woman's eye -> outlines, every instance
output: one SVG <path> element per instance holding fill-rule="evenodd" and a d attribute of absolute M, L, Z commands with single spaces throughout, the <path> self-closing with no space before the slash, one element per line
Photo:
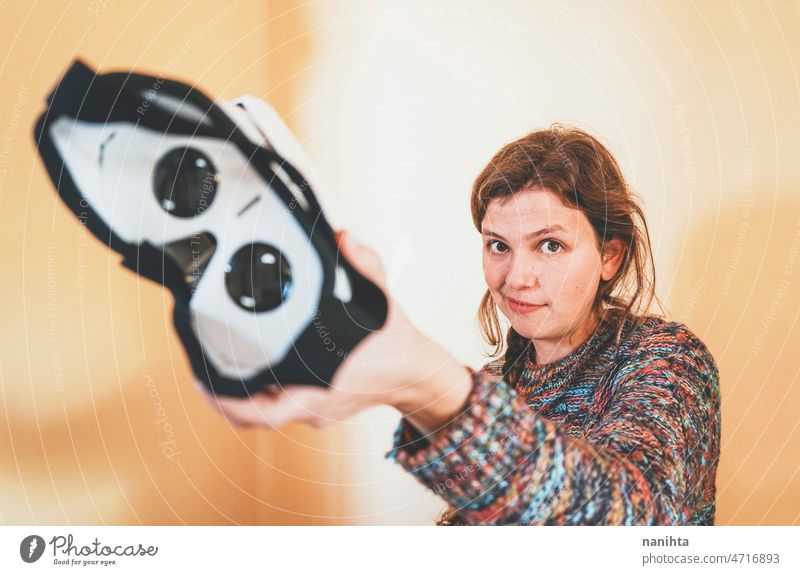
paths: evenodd
<path fill-rule="evenodd" d="M 550 254 L 555 254 L 562 250 L 562 245 L 558 242 L 553 240 L 547 240 L 541 244 L 543 248 L 545 253 Z"/>
<path fill-rule="evenodd" d="M 488 249 L 489 248 L 490 252 L 500 254 L 506 252 L 508 248 L 501 242 L 497 240 L 490 240 L 487 244 Z"/>

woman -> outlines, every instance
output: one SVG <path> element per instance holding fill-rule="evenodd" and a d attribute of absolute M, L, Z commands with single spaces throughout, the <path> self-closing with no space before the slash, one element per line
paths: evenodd
<path fill-rule="evenodd" d="M 654 271 L 644 216 L 612 155 L 595 138 L 578 129 L 556 126 L 530 134 L 502 148 L 476 179 L 471 198 L 473 220 L 483 239 L 483 270 L 488 289 L 479 308 L 482 331 L 498 356 L 502 343 L 497 307 L 510 322 L 504 355 L 477 371 L 460 365 L 454 357 L 415 328 L 393 301 L 385 327 L 361 343 L 336 373 L 331 389 L 289 386 L 244 400 L 206 397 L 235 424 L 277 427 L 296 420 L 318 425 L 339 421 L 375 404 L 391 404 L 404 414 L 390 456 L 451 505 L 442 523 L 491 524 L 713 524 L 720 429 L 718 371 L 710 352 L 684 325 L 646 314 L 654 297 Z M 340 233 L 340 250 L 359 270 L 386 291 L 385 277 L 377 254 Z"/>

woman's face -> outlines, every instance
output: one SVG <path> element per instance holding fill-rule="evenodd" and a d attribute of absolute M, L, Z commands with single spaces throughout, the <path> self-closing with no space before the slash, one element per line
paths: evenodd
<path fill-rule="evenodd" d="M 621 241 L 615 240 L 606 242 L 606 257 L 602 259 L 593 228 L 583 211 L 563 205 L 557 194 L 545 189 L 533 188 L 521 191 L 509 197 L 491 200 L 482 223 L 484 276 L 494 301 L 519 334 L 533 341 L 539 363 L 548 363 L 566 357 L 593 332 L 598 320 L 591 310 L 601 279 L 612 279 L 622 261 Z"/>

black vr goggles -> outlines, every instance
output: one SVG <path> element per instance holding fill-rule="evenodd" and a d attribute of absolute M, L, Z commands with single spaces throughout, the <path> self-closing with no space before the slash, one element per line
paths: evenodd
<path fill-rule="evenodd" d="M 277 114 L 263 101 L 250 97 L 214 102 L 194 88 L 178 82 L 132 73 L 97 74 L 77 60 L 49 95 L 46 109 L 36 123 L 34 135 L 40 156 L 62 200 L 98 239 L 122 255 L 122 265 L 170 289 L 174 298 L 173 322 L 197 378 L 216 394 L 244 397 L 274 383 L 328 385 L 339 365 L 361 340 L 384 324 L 389 306 L 383 292 L 338 255 L 336 240 L 313 191 L 323 188 L 308 157 Z"/>

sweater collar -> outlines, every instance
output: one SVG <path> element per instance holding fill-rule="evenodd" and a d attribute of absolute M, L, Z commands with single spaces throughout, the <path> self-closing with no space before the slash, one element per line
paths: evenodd
<path fill-rule="evenodd" d="M 616 331 L 618 316 L 607 313 L 598 324 L 594 331 L 587 339 L 568 355 L 559 360 L 544 364 L 536 363 L 534 346 L 530 345 L 530 351 L 526 356 L 525 363 L 519 385 L 528 386 L 540 381 L 547 380 L 553 383 L 559 382 L 565 385 L 571 380 L 575 374 L 580 372 L 582 366 L 599 351 L 605 348 Z"/>

